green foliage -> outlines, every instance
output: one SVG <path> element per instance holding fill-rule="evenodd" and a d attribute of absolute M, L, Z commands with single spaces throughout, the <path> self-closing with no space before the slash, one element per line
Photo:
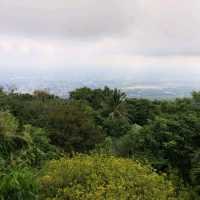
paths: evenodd
<path fill-rule="evenodd" d="M 91 152 L 94 153 L 106 155 L 113 155 L 115 154 L 114 149 L 114 143 L 112 137 L 106 137 L 104 141 L 100 144 L 96 145 L 95 149 Z"/>
<path fill-rule="evenodd" d="M 154 102 L 151 101 L 146 99 L 128 99 L 127 102 L 128 114 L 129 120 L 130 120 L 132 124 L 136 124 L 134 123 L 141 125 L 147 124 L 149 120 L 153 119 L 155 115 L 159 112 L 159 110 Z"/>
<path fill-rule="evenodd" d="M 38 199 L 37 195 L 38 191 L 38 187 L 35 176 L 34 175 L 31 170 L 31 169 L 26 168 L 20 169 L 16 168 L 12 168 L 3 172 L 0 172 L 0 199 L 3 200 L 34 200 Z"/>
<path fill-rule="evenodd" d="M 192 182 L 193 185 L 195 190 L 198 194 L 200 197 L 200 150 L 197 150 L 194 154 L 192 161 L 192 165 L 190 173 L 191 178 Z"/>
<path fill-rule="evenodd" d="M 46 160 L 52 158 L 56 158 L 58 151 L 50 143 L 49 145 L 49 140 L 45 131 L 39 128 L 35 128 L 30 125 L 24 125 L 19 131 L 19 126 L 18 122 L 15 117 L 8 112 L 0 112 L 0 156 L 2 163 L 6 163 L 9 165 L 14 165 L 18 163 L 20 165 L 29 165 L 33 166 L 33 165 L 37 166 Z"/>
<path fill-rule="evenodd" d="M 70 95 L 70 100 L 86 101 L 85 102 L 87 103 L 96 110 L 101 109 L 102 107 L 102 103 L 105 97 L 104 95 L 104 91 L 100 89 L 95 89 L 93 90 L 89 88 L 85 87 L 81 88 L 71 92 Z"/>
<path fill-rule="evenodd" d="M 156 162 L 155 161 L 154 166 L 160 169 L 171 166 L 179 169 L 180 174 L 184 179 L 185 181 L 189 181 L 189 173 L 191 165 L 192 154 L 198 146 L 197 141 L 199 141 L 199 136 L 198 130 L 200 130 L 200 118 L 194 114 L 182 115 L 182 114 L 178 116 L 176 115 L 165 116 L 163 117 L 156 117 L 155 120 L 150 123 L 142 129 L 141 137 L 144 142 L 139 144 L 141 144 L 137 151 L 143 152 L 145 147 L 147 150 L 146 152 L 151 154 L 155 158 Z"/>
<path fill-rule="evenodd" d="M 148 167 L 142 166 L 138 163 L 130 160 L 97 155 L 89 156 L 78 155 L 71 159 L 66 158 L 56 161 L 51 161 L 44 169 L 44 173 L 40 180 L 41 188 L 40 195 L 40 199 L 59 200 L 67 199 L 70 200 L 94 200 L 92 199 L 101 200 L 106 199 L 114 200 L 118 199 L 123 200 L 134 199 L 141 200 L 170 200 L 175 199 L 174 189 L 171 183 L 165 180 L 165 177 L 158 175 Z"/>
<path fill-rule="evenodd" d="M 103 123 L 103 126 L 104 130 L 108 136 L 117 137 L 119 137 L 125 135 L 131 128 L 130 124 L 129 123 L 126 118 L 122 117 L 118 117 L 116 119 L 116 117 L 114 118 L 110 116 L 111 117 L 106 118 Z"/>
<path fill-rule="evenodd" d="M 103 103 L 102 102 L 103 107 L 102 112 L 104 116 L 108 116 L 114 118 L 118 118 L 127 117 L 126 101 L 126 94 L 117 89 L 111 90 L 108 89 L 108 88 L 104 88 L 106 94 L 107 92 L 107 96 L 105 96 L 105 99 Z"/>
<path fill-rule="evenodd" d="M 107 87 L 104 87 L 104 89 L 95 89 L 93 90 L 89 88 L 85 87 L 78 89 L 70 93 L 70 100 L 76 100 L 83 101 L 87 103 L 95 110 L 99 110 L 102 115 L 107 116 L 113 116 L 111 117 L 117 116 L 117 117 L 121 116 L 125 116 L 127 115 L 126 104 L 125 99 L 126 101 L 126 94 L 117 89 L 113 89 L 113 90 Z"/>
<path fill-rule="evenodd" d="M 46 91 L 36 91 L 32 94 L 20 94 L 13 91 L 7 92 L 0 88 L 0 170 L 5 172 L 5 168 L 30 167 L 39 170 L 46 161 L 59 158 L 64 152 L 72 155 L 77 152 L 87 153 L 88 152 L 96 152 L 129 158 L 147 162 L 161 173 L 166 173 L 176 186 L 175 191 L 183 196 L 179 199 L 193 200 L 200 196 L 199 180 L 200 176 L 200 155 L 199 151 L 200 137 L 200 93 L 194 91 L 191 98 L 181 98 L 173 100 L 152 101 L 145 99 L 129 99 L 121 90 L 106 87 L 102 89 L 92 89 L 84 87 L 76 90 L 70 93 L 70 99 L 63 99 L 54 95 L 50 94 Z"/>
<path fill-rule="evenodd" d="M 5 112 L 0 112 L 0 134 L 3 136 L 8 137 L 16 133 L 18 127 L 18 123 L 14 116 L 13 116 L 7 111 Z"/>
<path fill-rule="evenodd" d="M 69 153 L 74 151 L 79 152 L 86 152 L 94 148 L 96 144 L 100 143 L 104 140 L 104 135 L 101 127 L 96 124 L 94 118 L 94 113 L 91 107 L 88 106 L 78 101 L 70 102 L 63 106 L 58 107 L 53 110 L 49 113 L 49 121 L 50 125 L 51 135 L 52 142 L 56 145 L 60 147 Z"/>
<path fill-rule="evenodd" d="M 43 129 L 39 128 L 32 127 L 31 125 L 25 125 L 21 134 L 25 137 L 28 145 L 16 154 L 15 158 L 15 162 L 19 163 L 19 165 L 21 165 L 36 166 L 34 167 L 40 166 L 47 160 L 58 158 L 61 154 L 55 147 L 49 143 L 49 138 L 48 138 L 46 133 Z"/>
<path fill-rule="evenodd" d="M 10 114 L 10 113 L 6 111 L 4 112 L 0 112 L 0 158 L 1 156 L 4 158 L 10 157 L 10 154 L 17 150 L 21 148 L 26 144 L 26 140 L 25 139 L 22 135 L 17 132 L 18 128 L 18 122 L 15 118 L 15 117 Z"/>
<path fill-rule="evenodd" d="M 137 146 L 139 145 L 138 142 L 143 142 L 141 141 L 137 141 L 140 140 L 140 131 L 142 128 L 142 127 L 136 124 L 131 126 L 133 127 L 123 136 L 116 140 L 114 147 L 115 149 L 116 154 L 125 157 L 131 157 L 136 156 L 137 152 Z"/>

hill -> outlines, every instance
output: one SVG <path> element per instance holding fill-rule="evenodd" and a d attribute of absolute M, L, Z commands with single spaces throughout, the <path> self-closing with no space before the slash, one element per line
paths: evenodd
<path fill-rule="evenodd" d="M 67 99 L 39 90 L 31 94 L 25 94 L 0 91 L 0 172 L 1 179 L 0 188 L 0 197 L 4 200 L 14 199 L 18 200 L 37 199 L 100 199 L 142 199 L 164 199 L 198 200 L 200 195 L 199 183 L 200 169 L 200 150 L 199 146 L 200 138 L 200 92 L 194 92 L 190 98 L 179 98 L 172 100 L 154 100 L 129 98 L 121 90 L 106 87 L 102 89 L 93 89 L 85 87 L 71 92 Z"/>

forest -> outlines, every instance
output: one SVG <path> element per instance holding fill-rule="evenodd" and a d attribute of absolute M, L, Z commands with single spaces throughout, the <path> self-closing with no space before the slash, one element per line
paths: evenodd
<path fill-rule="evenodd" d="M 37 90 L 32 94 L 23 94 L 12 91 L 0 90 L 0 200 L 7 200 L 196 200 L 200 199 L 200 92 L 193 92 L 190 98 L 179 98 L 172 100 L 154 100 L 129 98 L 121 90 L 106 87 L 102 89 L 92 89 L 85 87 L 70 92 L 69 98 L 65 99 L 44 91 Z"/>

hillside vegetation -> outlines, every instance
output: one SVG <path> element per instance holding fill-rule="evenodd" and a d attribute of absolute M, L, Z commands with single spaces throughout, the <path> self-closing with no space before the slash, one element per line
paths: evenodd
<path fill-rule="evenodd" d="M 94 200 L 200 200 L 200 93 L 194 91 L 191 98 L 181 98 L 174 100 L 159 100 L 135 99 L 127 98 L 125 94 L 119 90 L 106 87 L 102 89 L 80 88 L 70 93 L 69 99 L 64 99 L 43 91 L 36 91 L 32 94 L 22 94 L 0 90 L 0 200 L 7 200 Z"/>

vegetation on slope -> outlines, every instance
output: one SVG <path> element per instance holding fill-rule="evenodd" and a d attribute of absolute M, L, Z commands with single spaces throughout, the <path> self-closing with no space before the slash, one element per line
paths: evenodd
<path fill-rule="evenodd" d="M 81 88 L 71 92 L 69 99 L 63 99 L 43 91 L 37 91 L 32 94 L 7 93 L 1 90 L 0 94 L 0 199 L 5 200 L 13 199 L 20 200 L 53 198 L 62 199 L 142 199 L 175 199 L 198 200 L 200 196 L 200 99 L 200 93 L 194 92 L 191 98 L 186 98 L 164 101 L 141 99 L 128 99 L 124 93 L 119 90 L 106 87 L 102 89 Z M 98 197 L 92 198 L 91 195 L 101 195 Z M 118 198 L 115 191 L 119 189 Z M 76 153 L 84 154 L 78 157 Z M 120 183 L 114 186 L 114 182 Z M 104 168 L 106 175 L 102 172 Z M 51 182 L 53 176 L 54 182 Z"/>
<path fill-rule="evenodd" d="M 123 200 L 127 199 L 142 200 L 170 200 L 174 199 L 174 189 L 171 183 L 165 180 L 164 176 L 161 176 L 154 172 L 150 168 L 141 166 L 140 164 L 134 161 L 126 159 L 105 156 L 97 155 L 88 156 L 82 155 L 78 155 L 71 159 L 67 158 L 63 158 L 60 160 L 50 162 L 44 169 L 44 175 L 40 178 L 41 190 L 41 199 L 58 200 L 62 199 L 75 200 L 75 199 L 82 200 L 96 200 L 111 199 L 115 200 L 118 199 Z"/>

